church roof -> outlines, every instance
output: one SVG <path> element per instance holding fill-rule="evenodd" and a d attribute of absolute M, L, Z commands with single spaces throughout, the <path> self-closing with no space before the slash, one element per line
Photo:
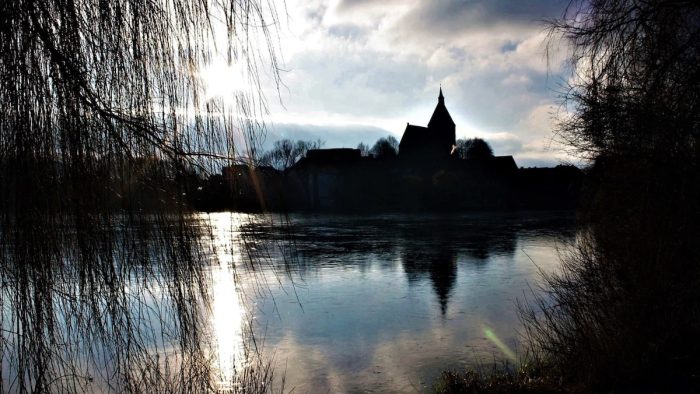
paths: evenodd
<path fill-rule="evenodd" d="M 419 126 L 407 124 L 406 128 L 401 139 L 400 145 L 399 152 L 405 151 L 408 149 L 425 147 L 425 146 L 430 144 L 431 140 L 431 136 L 426 127 Z"/>
<path fill-rule="evenodd" d="M 450 115 L 445 105 L 444 100 L 444 96 L 440 87 L 440 91 L 438 99 L 438 103 L 430 120 L 427 127 L 430 127 L 440 125 L 450 125 L 454 126 L 455 124 Z"/>

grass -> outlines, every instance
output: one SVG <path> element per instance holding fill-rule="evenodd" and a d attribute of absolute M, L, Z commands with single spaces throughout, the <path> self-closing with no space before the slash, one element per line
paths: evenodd
<path fill-rule="evenodd" d="M 433 387 L 433 392 L 445 394 L 470 393 L 507 394 L 516 393 L 549 393 L 554 394 L 568 392 L 562 384 L 558 377 L 545 374 L 542 370 L 534 368 L 530 365 L 525 365 L 516 371 L 506 366 L 495 366 L 488 372 L 473 370 L 467 370 L 462 372 L 454 371 L 443 371 Z"/>

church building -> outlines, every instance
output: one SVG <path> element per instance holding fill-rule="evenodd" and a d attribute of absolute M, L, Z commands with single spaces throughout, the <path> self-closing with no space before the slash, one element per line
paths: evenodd
<path fill-rule="evenodd" d="M 432 115 L 427 127 L 413 125 L 407 124 L 406 128 L 400 142 L 399 149 L 399 157 L 403 159 L 408 159 L 437 160 L 449 158 L 456 142 L 455 125 L 445 105 L 445 101 L 441 87 L 438 98 L 438 103 Z"/>

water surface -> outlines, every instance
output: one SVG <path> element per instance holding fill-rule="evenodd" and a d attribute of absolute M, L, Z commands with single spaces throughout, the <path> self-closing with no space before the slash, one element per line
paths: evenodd
<path fill-rule="evenodd" d="M 66 233 L 52 244 L 56 248 L 26 256 L 6 247 L 1 261 L 0 322 L 0 391 L 100 392 L 145 391 L 191 392 L 230 391 L 243 386 L 269 387 L 270 371 L 274 372 L 273 388 L 297 392 L 412 392 L 429 390 L 442 370 L 516 360 L 522 343 L 515 302 L 535 288 L 541 271 L 549 272 L 560 266 L 557 248 L 574 236 L 572 216 L 563 213 L 524 213 L 511 214 L 427 215 L 291 215 L 202 214 L 186 220 L 162 218 L 151 229 L 147 221 L 131 228 L 120 221 L 109 224 L 121 230 L 102 236 L 107 228 L 76 236 Z"/>
<path fill-rule="evenodd" d="M 223 344 L 233 345 L 233 336 L 254 335 L 261 354 L 273 358 L 278 379 L 284 374 L 286 389 L 296 392 L 414 392 L 428 390 L 441 371 L 516 359 L 520 348 L 521 328 L 516 311 L 515 300 L 529 294 L 538 282 L 540 270 L 548 272 L 559 266 L 558 247 L 573 237 L 573 218 L 568 213 L 524 213 L 512 214 L 339 216 L 323 215 L 297 215 L 285 218 L 266 216 L 219 214 L 211 215 L 220 263 L 213 267 L 215 281 L 236 272 L 236 284 L 227 281 L 215 294 L 214 321 Z M 240 330 L 238 324 L 252 330 Z"/>

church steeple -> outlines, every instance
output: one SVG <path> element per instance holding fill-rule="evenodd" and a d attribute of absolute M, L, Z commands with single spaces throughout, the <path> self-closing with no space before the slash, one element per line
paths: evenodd
<path fill-rule="evenodd" d="M 455 143 L 455 124 L 445 105 L 443 92 L 441 87 L 440 87 L 437 105 L 428 123 L 428 127 L 422 127 L 411 125 L 407 125 L 399 146 L 401 157 L 411 157 L 429 161 L 435 159 L 448 159 L 451 155 L 452 150 Z"/>
<path fill-rule="evenodd" d="M 430 120 L 428 124 L 429 128 L 437 127 L 439 128 L 445 126 L 454 128 L 455 125 L 445 105 L 444 98 L 441 87 L 440 87 L 438 99 L 438 103 Z"/>

